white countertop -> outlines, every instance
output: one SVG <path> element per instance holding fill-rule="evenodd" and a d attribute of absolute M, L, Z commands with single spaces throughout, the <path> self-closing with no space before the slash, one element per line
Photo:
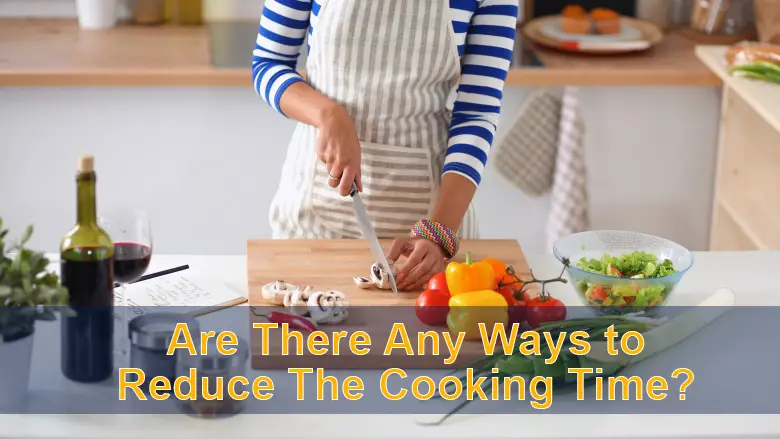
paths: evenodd
<path fill-rule="evenodd" d="M 206 420 L 177 415 L 0 415 L 0 438 L 181 438 L 185 439 L 230 437 L 317 438 L 463 438 L 623 438 L 725 438 L 780 437 L 780 416 L 756 415 L 558 415 L 554 417 L 539 415 L 457 415 L 439 427 L 417 426 L 412 415 L 262 415 L 246 414 L 223 420 Z M 780 305 L 780 278 L 776 273 L 780 264 L 780 252 L 724 252 L 720 253 L 696 253 L 694 266 L 681 282 L 669 304 L 686 305 L 695 304 L 718 287 L 728 287 L 734 291 L 739 305 Z M 218 256 L 190 256 L 154 255 L 149 272 L 156 271 L 187 263 L 194 270 L 214 277 L 246 291 L 246 261 L 244 255 Z M 44 392 L 38 383 L 45 382 L 47 387 L 67 391 L 74 385 L 63 378 L 57 364 L 34 361 L 30 392 Z M 529 264 L 540 277 L 556 276 L 561 266 L 549 255 L 529 255 Z M 52 346 L 47 340 L 48 322 L 37 328 L 34 356 L 43 356 Z M 550 292 L 566 303 L 578 303 L 570 285 L 552 284 Z M 250 379 L 258 373 L 249 369 Z"/>

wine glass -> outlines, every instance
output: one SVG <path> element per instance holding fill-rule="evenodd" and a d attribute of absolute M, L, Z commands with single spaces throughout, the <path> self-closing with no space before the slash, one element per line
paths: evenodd
<path fill-rule="evenodd" d="M 152 236 L 150 222 L 145 212 L 131 209 L 112 209 L 99 217 L 100 226 L 110 235 L 114 245 L 114 276 L 115 286 L 119 284 L 119 290 L 115 290 L 115 305 L 120 306 L 120 311 L 115 318 L 120 321 L 121 330 L 116 333 L 120 342 L 116 343 L 115 354 L 123 358 L 127 355 L 128 333 L 128 302 L 126 292 L 126 285 L 134 282 L 141 278 L 150 264 L 152 252 Z M 117 291 L 119 296 L 117 301 Z"/>

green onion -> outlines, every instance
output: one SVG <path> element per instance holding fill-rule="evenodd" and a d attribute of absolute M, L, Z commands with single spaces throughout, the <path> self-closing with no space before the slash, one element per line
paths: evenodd
<path fill-rule="evenodd" d="M 739 73 L 746 77 L 758 80 L 780 84 L 780 66 L 773 63 L 765 62 L 757 62 L 751 64 L 733 67 L 729 69 L 729 74 Z"/>
<path fill-rule="evenodd" d="M 485 391 L 491 384 L 491 377 L 527 376 L 532 377 L 537 376 L 553 378 L 553 389 L 554 393 L 569 392 L 576 384 L 576 375 L 568 372 L 571 367 L 603 368 L 602 374 L 590 374 L 585 381 L 586 385 L 593 385 L 596 376 L 606 377 L 614 376 L 621 372 L 625 366 L 615 363 L 603 363 L 587 357 L 574 355 L 568 349 L 574 346 L 568 338 L 564 341 L 559 357 L 550 365 L 544 361 L 550 357 L 550 346 L 545 342 L 540 349 L 541 355 L 525 355 L 514 349 L 509 353 L 501 352 L 483 357 L 453 371 L 463 375 L 458 378 L 463 385 L 467 378 L 466 369 L 473 368 L 474 379 L 483 376 L 488 378 L 482 386 Z M 559 334 L 580 331 L 588 332 L 587 342 L 605 340 L 604 333 L 612 326 L 618 337 L 629 331 L 645 332 L 650 329 L 650 325 L 620 316 L 601 316 L 594 318 L 584 318 L 544 323 L 534 330 L 540 333 L 549 332 L 553 340 L 558 340 Z M 465 400 L 437 422 L 428 425 L 438 425 L 473 401 Z M 497 368 L 499 372 L 494 374 L 492 368 Z M 441 398 L 438 394 L 433 398 Z"/>

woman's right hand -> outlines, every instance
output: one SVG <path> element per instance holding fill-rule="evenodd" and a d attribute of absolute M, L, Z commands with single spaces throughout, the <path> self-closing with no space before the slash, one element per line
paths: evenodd
<path fill-rule="evenodd" d="M 334 178 L 328 180 L 329 187 L 338 188 L 341 196 L 348 196 L 351 190 L 352 183 L 355 182 L 359 191 L 362 191 L 361 172 L 361 149 L 354 124 L 352 119 L 344 108 L 338 105 L 333 105 L 324 111 L 321 121 L 318 125 L 319 132 L 317 140 L 317 150 L 318 158 L 326 165 L 329 175 Z"/>

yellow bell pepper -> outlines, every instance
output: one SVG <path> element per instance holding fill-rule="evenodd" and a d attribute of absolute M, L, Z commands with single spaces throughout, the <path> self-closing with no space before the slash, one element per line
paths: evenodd
<path fill-rule="evenodd" d="M 476 340 L 480 339 L 479 323 L 484 323 L 488 334 L 492 332 L 495 323 L 508 324 L 508 304 L 502 295 L 492 290 L 481 290 L 461 294 L 450 298 L 449 303 L 450 310 L 447 316 L 447 325 L 450 331 L 456 334 L 461 332 L 465 333 L 465 340 Z"/>
<path fill-rule="evenodd" d="M 448 288 L 450 292 L 451 296 L 483 290 L 493 290 L 495 287 L 495 275 L 494 270 L 490 263 L 483 261 L 472 263 L 471 254 L 466 253 L 466 263 L 450 262 L 447 267 L 445 275 Z"/>

